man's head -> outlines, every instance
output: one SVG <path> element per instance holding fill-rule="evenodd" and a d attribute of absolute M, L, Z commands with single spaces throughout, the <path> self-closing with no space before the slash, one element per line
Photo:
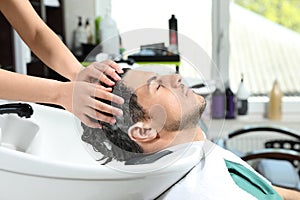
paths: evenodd
<path fill-rule="evenodd" d="M 91 144 L 96 151 L 100 151 L 106 157 L 113 158 L 119 160 L 126 160 L 140 153 L 149 153 L 158 151 L 167 147 L 182 143 L 198 140 L 202 137 L 201 130 L 198 126 L 198 122 L 205 107 L 205 102 L 204 98 L 194 93 L 181 83 L 181 77 L 175 74 L 164 76 L 160 76 L 154 73 L 135 70 L 129 70 L 115 86 L 113 92 L 125 99 L 125 103 L 121 107 L 124 113 L 123 117 L 118 117 L 116 124 L 112 125 L 108 124 L 104 124 L 103 129 L 92 129 L 84 126 L 84 133 L 82 137 L 83 141 Z"/>

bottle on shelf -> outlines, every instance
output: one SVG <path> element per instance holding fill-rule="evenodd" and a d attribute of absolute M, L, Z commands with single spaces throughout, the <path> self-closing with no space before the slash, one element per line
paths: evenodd
<path fill-rule="evenodd" d="M 85 28 L 87 36 L 87 44 L 92 44 L 93 42 L 93 36 L 89 20 L 88 18 L 86 19 Z"/>
<path fill-rule="evenodd" d="M 177 34 L 178 29 L 177 24 L 177 20 L 174 14 L 173 14 L 169 20 L 169 49 L 168 47 L 169 52 L 174 54 L 178 54 L 178 32 Z"/>
<path fill-rule="evenodd" d="M 225 91 L 226 97 L 226 113 L 225 118 L 228 119 L 234 119 L 236 114 L 235 107 L 235 96 L 233 92 L 232 91 L 229 86 L 227 86 Z"/>
<path fill-rule="evenodd" d="M 276 120 L 280 120 L 282 117 L 282 98 L 283 94 L 279 86 L 278 80 L 276 78 L 273 84 L 272 89 L 269 95 L 268 111 L 268 115 L 267 115 L 269 119 Z"/>
<path fill-rule="evenodd" d="M 217 119 L 224 119 L 225 117 L 225 95 L 224 90 L 222 93 L 222 90 L 218 88 L 213 92 L 212 96 L 211 109 L 211 114 L 212 118 Z"/>
<path fill-rule="evenodd" d="M 80 15 L 78 18 L 78 25 L 75 31 L 74 46 L 75 54 L 79 56 L 80 55 L 82 54 L 81 43 L 86 44 L 87 42 L 87 36 L 86 31 L 82 24 L 82 18 Z"/>
<path fill-rule="evenodd" d="M 101 16 L 97 16 L 99 17 L 96 17 L 94 22 L 95 26 L 95 34 L 94 32 L 95 38 L 95 43 L 97 46 L 100 42 L 100 35 L 101 35 L 100 33 L 101 29 L 100 31 Z"/>
<path fill-rule="evenodd" d="M 237 101 L 237 114 L 240 115 L 246 115 L 248 111 L 248 99 L 250 95 L 249 91 L 248 90 L 245 86 L 244 83 L 244 78 L 242 73 L 241 77 L 241 81 L 238 88 L 236 95 Z"/>
<path fill-rule="evenodd" d="M 111 16 L 111 4 L 110 2 L 106 10 L 106 14 L 104 18 L 101 20 L 100 25 L 100 30 L 101 38 L 100 36 L 102 48 L 102 52 L 105 53 L 109 54 L 111 57 L 111 59 L 113 59 L 120 54 L 119 50 L 120 46 L 120 41 L 119 32 L 115 21 Z"/>

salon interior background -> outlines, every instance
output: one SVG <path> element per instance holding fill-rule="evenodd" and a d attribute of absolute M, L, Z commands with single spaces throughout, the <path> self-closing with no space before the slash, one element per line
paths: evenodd
<path fill-rule="evenodd" d="M 228 47 L 229 64 L 228 73 L 233 90 L 236 92 L 240 77 L 240 73 L 244 73 L 245 79 L 245 83 L 254 95 L 266 95 L 272 87 L 273 80 L 278 74 L 285 94 L 291 96 L 299 96 L 300 88 L 300 84 L 294 84 L 295 76 L 293 72 L 298 71 L 295 58 L 296 51 L 299 47 L 299 34 L 291 30 L 263 18 L 253 12 L 248 12 L 242 8 L 235 5 L 236 3 L 249 8 L 256 12 L 261 11 L 267 17 L 273 21 L 286 24 L 296 28 L 299 23 L 299 15 L 296 8 L 297 1 L 286 1 L 278 0 L 274 1 L 266 0 L 255 1 L 251 0 L 235 0 L 230 6 L 229 28 L 228 26 L 230 48 Z M 213 38 L 212 33 L 212 3 L 218 3 L 218 1 L 205 0 L 203 1 L 192 0 L 187 3 L 179 0 L 172 1 L 168 0 L 163 1 L 155 0 L 151 2 L 134 0 L 125 1 L 117 0 L 112 0 L 112 14 L 117 23 L 119 29 L 121 33 L 136 29 L 149 28 L 157 28 L 166 29 L 168 26 L 167 21 L 172 14 L 176 14 L 178 20 L 179 32 L 193 40 L 198 44 L 207 52 L 209 56 L 212 56 L 212 42 Z M 72 32 L 77 24 L 77 14 L 93 19 L 93 17 L 99 15 L 104 16 L 109 0 L 100 0 L 90 4 L 83 8 L 78 9 L 77 4 L 72 1 L 67 2 L 68 13 L 66 27 L 67 44 L 71 45 Z M 258 59 L 252 59 L 260 56 L 256 54 L 268 54 L 271 61 L 266 61 Z M 279 33 L 270 38 L 271 32 L 275 28 Z M 266 71 L 274 71 L 271 77 L 267 77 Z M 210 74 L 210 69 L 203 69 L 204 74 Z M 269 48 L 276 46 L 275 52 L 270 52 Z M 256 30 L 263 26 L 269 27 L 261 31 Z M 85 12 L 88 10 L 95 10 L 95 12 Z M 261 51 L 253 51 L 252 49 L 261 49 Z M 242 44 L 243 39 L 249 41 Z M 252 25 L 255 24 L 260 27 L 256 28 Z M 294 22 L 286 19 L 293 18 Z M 243 53 L 240 48 L 245 49 Z M 293 42 L 290 38 L 293 36 Z M 266 42 L 259 42 L 263 40 Z"/>
<path fill-rule="evenodd" d="M 266 10 L 274 5 L 279 9 L 268 12 L 274 15 L 270 17 L 279 16 L 284 17 L 283 21 L 288 22 L 294 26 L 288 19 L 292 17 L 295 21 L 299 20 L 299 16 L 295 6 L 293 10 L 286 2 L 297 3 L 297 0 L 289 1 L 278 1 L 263 0 L 259 1 L 247 0 L 236 0 L 230 2 L 228 19 L 222 16 L 224 20 L 228 20 L 228 27 L 221 27 L 225 30 L 222 34 L 228 34 L 228 44 L 225 42 L 220 46 L 227 51 L 228 59 L 228 66 L 225 64 L 220 64 L 221 71 L 229 78 L 232 90 L 236 92 L 241 73 L 244 73 L 246 86 L 249 88 L 254 96 L 264 96 L 270 91 L 274 78 L 277 76 L 286 95 L 295 97 L 299 96 L 300 86 L 296 76 L 300 69 L 296 66 L 299 62 L 297 54 L 300 44 L 299 33 L 296 32 L 274 23 L 256 14 L 236 5 L 236 3 L 244 6 L 249 7 L 253 10 Z M 215 4 L 226 1 L 214 0 L 202 0 L 204 1 L 190 0 L 188 3 L 180 0 L 166 0 L 164 1 L 154 0 L 150 2 L 146 1 L 132 0 L 125 1 L 119 0 L 112 0 L 112 16 L 116 20 L 120 33 L 143 28 L 155 28 L 168 29 L 168 20 L 173 13 L 178 19 L 179 32 L 193 40 L 203 48 L 209 56 L 213 57 L 213 53 L 212 41 L 216 39 L 212 32 L 212 23 L 218 16 L 211 15 Z M 83 4 L 81 0 L 72 0 L 64 1 L 62 0 L 59 8 L 46 7 L 46 19 L 47 23 L 54 23 L 53 14 L 57 19 L 52 28 L 58 32 L 69 48 L 72 48 L 73 34 L 74 30 L 77 26 L 78 16 L 82 16 L 84 19 L 89 18 L 92 22 L 98 16 L 104 16 L 110 0 L 90 0 Z M 36 71 L 35 63 L 32 61 L 27 67 L 28 71 L 34 75 L 45 75 L 45 73 L 52 74 L 45 68 L 41 71 Z M 0 58 L 0 64 L 4 67 L 9 67 L 16 63 L 11 55 L 4 60 Z M 14 50 L 12 46 L 7 47 L 5 53 L 3 49 L 0 53 L 6 55 Z M 211 70 L 203 67 L 203 73 L 209 77 L 211 74 Z M 34 4 L 38 4 L 40 0 L 30 0 Z M 225 13 L 227 8 L 221 5 L 220 9 L 225 9 Z M 266 1 L 269 7 L 263 7 Z M 95 23 L 91 23 L 92 31 Z M 169 40 L 166 38 L 166 44 Z M 289 12 L 289 16 L 285 15 Z M 3 38 L 7 36 L 3 34 Z M 30 66 L 34 64 L 34 68 Z M 184 67 L 180 68 L 184 71 Z"/>

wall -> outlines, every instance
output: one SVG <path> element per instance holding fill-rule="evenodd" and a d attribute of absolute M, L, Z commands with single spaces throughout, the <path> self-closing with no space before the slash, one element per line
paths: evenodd
<path fill-rule="evenodd" d="M 168 33 L 168 21 L 173 13 L 175 15 L 178 21 L 179 43 L 179 50 L 181 58 L 180 74 L 186 77 L 190 77 L 194 79 L 199 79 L 199 75 L 206 80 L 210 80 L 210 67 L 207 61 L 211 54 L 211 1 L 207 1 L 191 0 L 187 2 L 180 0 L 154 0 L 150 1 L 132 0 L 128 1 L 120 0 L 112 0 L 112 17 L 116 20 L 119 30 L 122 35 L 122 40 L 124 48 L 128 51 L 130 51 L 133 43 L 139 43 L 139 45 L 164 42 L 167 47 L 169 42 Z M 129 42 L 123 39 L 124 35 L 132 35 L 133 40 Z M 145 29 L 145 34 L 139 34 Z M 196 66 L 201 73 L 195 70 Z M 148 29 L 155 29 L 152 32 Z M 159 32 L 163 32 L 159 35 L 157 33 Z M 148 35 L 153 35 L 150 37 L 146 35 Z M 205 53 L 208 55 L 203 55 Z"/>
<path fill-rule="evenodd" d="M 10 25 L 1 12 L 0 14 L 0 31 L 1 29 L 0 40 L 1 47 L 0 54 L 0 65 L 1 69 L 2 67 L 7 69 L 7 68 L 13 71 L 14 71 L 14 58 L 13 47 L 13 43 L 11 42 L 13 39 L 12 28 L 11 30 Z"/>
<path fill-rule="evenodd" d="M 210 80 L 210 62 L 211 50 L 211 5 L 210 1 L 202 1 L 194 0 L 187 4 L 180 0 L 171 0 L 161 1 L 159 0 L 149 1 L 129 0 L 131 1 L 117 0 L 89 0 L 84 2 L 77 0 L 65 0 L 65 16 L 66 38 L 68 47 L 72 47 L 73 32 L 77 25 L 79 15 L 93 19 L 99 15 L 104 16 L 106 8 L 110 1 L 112 2 L 112 16 L 116 22 L 123 39 L 122 41 L 125 49 L 129 50 L 133 43 L 138 43 L 138 46 L 145 44 L 164 42 L 168 45 L 168 21 L 172 14 L 175 14 L 178 19 L 178 27 L 181 37 L 179 37 L 179 49 L 182 56 L 180 71 L 182 75 L 191 77 L 195 79 L 199 77 L 199 73 L 193 68 L 198 67 L 201 72 L 201 79 Z M 131 30 L 141 30 L 151 28 L 165 30 L 165 33 L 156 38 L 154 36 L 146 37 L 150 34 L 149 30 L 146 34 L 139 34 L 132 40 L 126 40 L 124 34 L 130 35 Z M 94 28 L 94 23 L 92 23 L 92 28 Z M 189 46 L 192 42 L 193 47 Z M 204 53 L 208 55 L 199 55 Z M 164 36 L 164 40 L 160 39 Z M 199 49 L 196 52 L 195 48 Z"/>
<path fill-rule="evenodd" d="M 79 0 L 65 0 L 64 3 L 64 17 L 65 21 L 66 41 L 67 45 L 70 49 L 72 47 L 74 30 L 76 29 L 78 22 L 78 16 L 82 16 L 83 18 L 83 23 L 85 23 L 86 18 L 89 18 L 92 30 L 94 30 L 94 19 L 98 16 L 104 16 L 105 12 L 105 9 L 109 1 L 110 0 L 89 0 L 85 1 Z"/>

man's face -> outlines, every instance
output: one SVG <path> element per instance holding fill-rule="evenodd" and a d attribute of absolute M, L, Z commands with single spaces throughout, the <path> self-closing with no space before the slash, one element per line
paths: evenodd
<path fill-rule="evenodd" d="M 133 90 L 137 96 L 138 103 L 141 105 L 151 118 L 152 127 L 159 129 L 164 129 L 170 131 L 180 130 L 197 126 L 199 119 L 205 107 L 205 101 L 203 97 L 196 94 L 191 90 L 182 84 L 180 76 L 176 74 L 161 76 L 151 72 L 133 70 L 129 70 L 123 80 L 125 85 Z"/>

